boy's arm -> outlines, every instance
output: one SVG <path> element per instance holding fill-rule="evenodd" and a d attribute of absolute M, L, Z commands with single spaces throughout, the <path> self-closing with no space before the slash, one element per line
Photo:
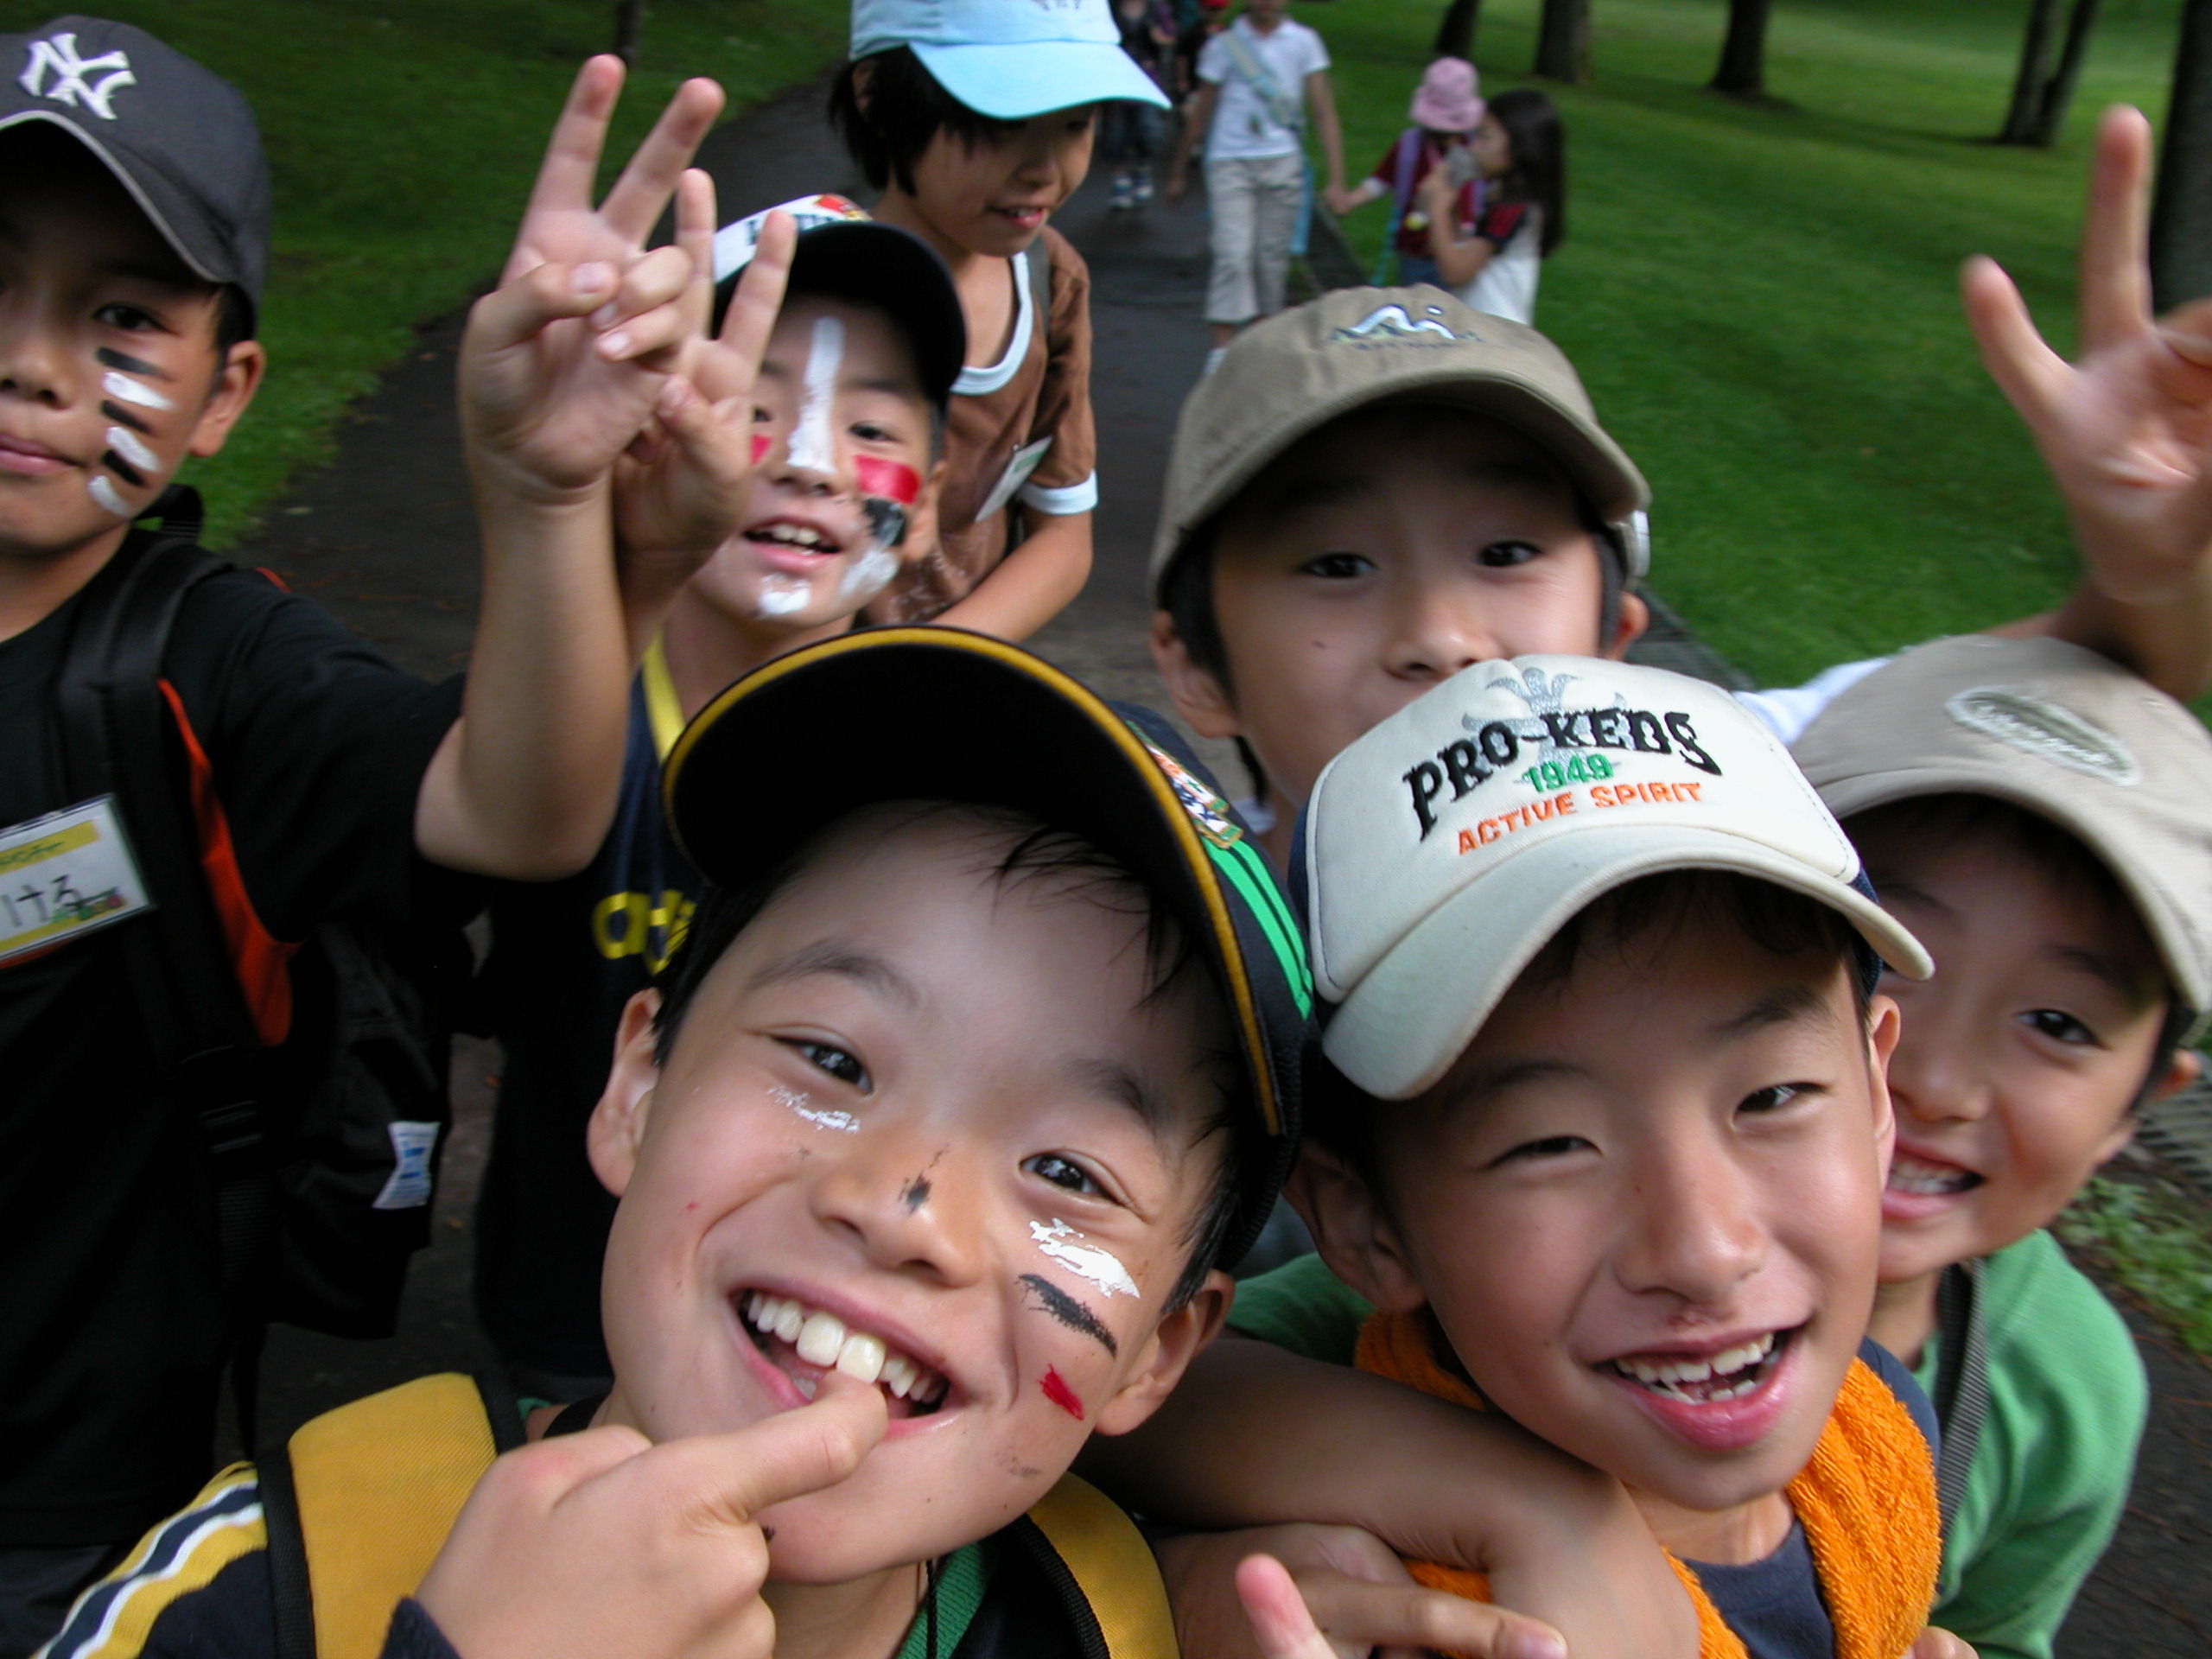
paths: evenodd
<path fill-rule="evenodd" d="M 1080 1464 L 1083 1471 L 1136 1511 L 1205 1528 L 1247 1528 L 1300 1521 L 1363 1528 L 1403 1555 L 1486 1571 L 1498 1604 L 1547 1622 L 1564 1634 L 1576 1659 L 1696 1652 L 1695 1618 L 1681 1584 L 1622 1486 L 1499 1419 L 1484 1416 L 1359 1371 L 1303 1359 L 1262 1342 L 1228 1336 L 1201 1354 L 1156 1415 L 1128 1437 L 1093 1439 Z"/>
<path fill-rule="evenodd" d="M 938 624 L 966 627 L 1019 643 L 1035 632 L 1080 594 L 1090 570 L 1093 556 L 1091 513 L 1049 514 L 1026 508 L 1032 532 L 961 600 L 931 620 Z"/>
<path fill-rule="evenodd" d="M 2106 653 L 2171 695 L 2188 700 L 2212 686 L 2212 302 L 2194 302 L 2159 322 L 2151 316 L 2145 205 L 2150 165 L 2150 127 L 2139 111 L 2114 109 L 2101 119 L 2080 256 L 2078 359 L 2069 364 L 2044 343 L 2011 280 L 1988 258 L 1970 260 L 1961 276 L 1967 310 L 1986 366 L 2027 425 L 2063 496 L 2085 570 L 2079 586 L 2057 609 L 1991 630 L 2005 635 L 2050 635 Z"/>
<path fill-rule="evenodd" d="M 1344 190 L 1344 170 L 1341 130 L 1331 83 L 1325 70 L 1317 70 L 1306 75 L 1304 90 L 1321 143 L 1325 169 L 1325 200 L 1341 195 Z"/>
<path fill-rule="evenodd" d="M 558 877 L 582 868 L 596 850 L 612 816 L 625 742 L 632 649 L 614 565 L 608 493 L 613 464 L 659 410 L 696 435 L 696 397 L 673 375 L 687 333 L 688 258 L 676 247 L 645 253 L 643 245 L 722 101 L 713 82 L 686 82 L 599 208 L 592 206 L 594 174 L 623 73 L 619 59 L 596 58 L 583 66 L 556 129 L 500 287 L 475 306 L 462 350 L 462 423 L 484 545 L 484 589 L 462 712 L 427 770 L 416 798 L 416 842 L 424 857 L 454 868 L 521 879 Z"/>

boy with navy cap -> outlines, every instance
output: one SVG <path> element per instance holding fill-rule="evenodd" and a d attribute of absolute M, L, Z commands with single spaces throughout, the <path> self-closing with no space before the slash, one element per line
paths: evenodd
<path fill-rule="evenodd" d="M 20 1655 L 51 1630 L 77 1586 L 205 1477 L 230 1329 L 250 1317 L 226 1283 L 187 1019 L 157 1020 L 162 1005 L 213 995 L 245 1066 L 292 1030 L 291 951 L 326 918 L 395 931 L 453 918 L 461 904 L 447 870 L 543 879 L 575 869 L 605 831 L 619 771 L 630 647 L 611 532 L 614 463 L 642 435 L 660 456 L 632 504 L 664 519 L 672 557 L 696 562 L 721 534 L 729 449 L 702 397 L 671 371 L 685 333 L 686 254 L 643 243 L 721 102 L 710 82 L 686 86 L 601 209 L 592 207 L 589 176 L 621 79 L 618 63 L 597 60 L 580 77 L 504 281 L 474 314 L 462 360 L 463 416 L 486 546 L 485 608 L 467 685 L 425 686 L 391 669 L 314 606 L 192 549 L 197 498 L 164 488 L 187 456 L 214 454 L 250 404 L 265 363 L 257 329 L 269 245 L 269 182 L 251 112 L 238 91 L 137 28 L 67 16 L 0 41 L 0 832 L 16 908 L 0 911 L 0 1069 L 10 1077 L 0 1139 L 12 1241 L 0 1255 L 0 1432 L 12 1449 L 0 1474 L 0 1654 Z M 121 690 L 94 682 L 90 695 L 111 728 L 127 693 L 162 752 L 180 829 L 157 834 L 158 796 L 103 764 L 70 697 L 107 620 L 166 582 L 182 590 L 158 665 Z M 230 951 L 194 987 L 152 930 L 194 910 Z"/>
<path fill-rule="evenodd" d="M 1034 632 L 1079 593 L 1090 566 L 1096 446 L 1089 388 L 1091 349 L 1087 267 L 1046 220 L 1079 187 L 1090 167 L 1097 105 L 1127 99 L 1165 108 L 1166 99 L 1125 53 L 1107 0 L 1042 5 L 1026 0 L 855 0 L 849 61 L 833 83 L 829 114 L 869 182 L 881 191 L 875 217 L 917 234 L 946 262 L 960 296 L 970 357 L 957 383 L 948 424 L 948 474 L 935 543 L 869 609 L 875 622 L 943 620 L 1020 640 Z"/>

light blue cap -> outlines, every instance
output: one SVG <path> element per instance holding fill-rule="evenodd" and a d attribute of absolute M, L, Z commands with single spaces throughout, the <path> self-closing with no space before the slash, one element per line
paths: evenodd
<path fill-rule="evenodd" d="M 855 60 L 903 45 L 910 47 L 934 79 L 956 99 L 982 116 L 1018 121 L 1054 110 L 1110 100 L 1133 100 L 1169 108 L 1168 99 L 1122 48 L 1109 0 L 854 0 L 850 55 Z"/>

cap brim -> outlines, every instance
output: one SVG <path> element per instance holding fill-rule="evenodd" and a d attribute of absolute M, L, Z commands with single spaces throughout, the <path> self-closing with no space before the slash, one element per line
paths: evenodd
<path fill-rule="evenodd" d="M 1863 894 L 1764 844 L 1705 828 L 1649 823 L 1593 830 L 1537 843 L 1450 897 L 1388 951 L 1337 1009 L 1323 1035 L 1324 1052 L 1352 1082 L 1378 1099 L 1411 1099 L 1440 1081 L 1481 1028 L 1520 973 L 1568 919 L 1599 897 L 1639 877 L 1668 870 L 1698 868 L 1738 872 L 1795 891 L 1840 912 L 1890 967 L 1910 978 L 1923 979 L 1933 970 L 1926 952 L 1910 933 Z"/>
<path fill-rule="evenodd" d="M 2087 846 L 2128 895 L 2151 938 L 2175 991 L 2198 1018 L 2193 1040 L 2212 1013 L 2212 985 L 2196 966 L 2200 952 L 2183 918 L 2142 868 L 2139 849 L 2114 838 L 2104 813 L 2111 809 L 2108 795 L 2085 791 L 2079 806 L 2056 791 L 2046 796 L 2021 788 L 2018 775 L 1999 768 L 1980 769 L 1955 755 L 1946 754 L 1939 766 L 1862 774 L 1819 789 L 1823 802 L 1839 820 L 1899 801 L 1938 794 L 1981 795 L 1999 799 L 2056 824 Z"/>
<path fill-rule="evenodd" d="M 991 637 L 935 626 L 859 631 L 785 657 L 731 686 L 692 721 L 671 753 L 663 776 L 665 814 L 679 843 L 703 874 L 724 885 L 756 878 L 834 820 L 872 802 L 910 798 L 998 804 L 1085 837 L 1166 897 L 1226 985 L 1268 1133 L 1283 1132 L 1276 1080 L 1281 1058 L 1270 1052 L 1218 873 L 1170 783 L 1130 727 L 1090 691 L 1052 666 Z"/>
<path fill-rule="evenodd" d="M 1118 44 L 1080 41 L 1033 41 L 1018 43 L 963 45 L 912 44 L 912 50 L 946 92 L 976 112 L 995 119 L 1020 120 L 1056 110 L 1108 101 L 1135 101 L 1168 109 L 1170 101 Z"/>

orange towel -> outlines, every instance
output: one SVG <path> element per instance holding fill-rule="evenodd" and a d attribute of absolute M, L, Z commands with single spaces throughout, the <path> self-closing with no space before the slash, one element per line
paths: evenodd
<path fill-rule="evenodd" d="M 1910 1412 L 1863 1362 L 1853 1360 L 1812 1459 L 1785 1490 L 1808 1537 L 1836 1636 L 1836 1659 L 1900 1659 L 1922 1631 L 1933 1600 L 1942 1545 L 1932 1457 Z M 1425 1314 L 1376 1313 L 1363 1325 L 1357 1351 L 1357 1366 L 1473 1409 L 1487 1409 L 1479 1394 L 1436 1360 Z M 1669 1557 L 1689 1592 L 1700 1618 L 1701 1659 L 1747 1659 L 1745 1647 L 1725 1622 L 1690 1567 Z M 1477 1600 L 1491 1600 L 1484 1574 L 1414 1560 L 1407 1565 L 1417 1582 Z"/>

